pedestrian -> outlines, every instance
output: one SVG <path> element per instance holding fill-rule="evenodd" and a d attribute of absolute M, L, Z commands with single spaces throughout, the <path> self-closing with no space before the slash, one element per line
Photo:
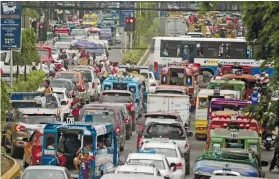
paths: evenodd
<path fill-rule="evenodd" d="M 77 64 L 76 63 L 75 59 L 76 55 L 75 53 L 72 54 L 71 63 L 73 65 Z"/>
<path fill-rule="evenodd" d="M 222 64 L 220 63 L 218 63 L 217 71 L 216 72 L 216 76 L 222 76 Z"/>
<path fill-rule="evenodd" d="M 74 116 L 74 120 L 77 121 L 78 121 L 78 118 L 81 106 L 80 101 L 81 100 L 77 97 L 75 97 L 72 103 L 71 104 L 70 110 L 71 108 L 72 110 L 72 115 Z"/>
<path fill-rule="evenodd" d="M 50 85 L 50 81 L 49 80 L 45 80 L 44 86 L 45 86 L 44 94 L 47 95 L 51 95 L 53 91 L 52 87 Z"/>
<path fill-rule="evenodd" d="M 279 155 L 279 133 L 274 141 L 273 146 L 275 147 L 274 150 L 274 155 L 270 165 L 269 171 L 271 172 L 274 168 L 276 164 L 277 160 L 277 155 Z"/>

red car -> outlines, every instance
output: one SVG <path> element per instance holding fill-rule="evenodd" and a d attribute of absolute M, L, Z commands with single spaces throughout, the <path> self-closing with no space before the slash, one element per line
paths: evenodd
<path fill-rule="evenodd" d="M 42 150 L 43 136 L 43 130 L 38 130 L 37 128 L 32 134 L 29 139 L 27 138 L 22 140 L 26 141 L 26 144 L 24 150 L 23 162 L 23 166 L 26 167 L 29 165 L 40 165 L 41 163 Z"/>

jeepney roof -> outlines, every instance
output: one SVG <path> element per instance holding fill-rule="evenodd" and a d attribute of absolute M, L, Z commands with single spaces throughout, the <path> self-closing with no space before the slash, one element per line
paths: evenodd
<path fill-rule="evenodd" d="M 228 74 L 221 76 L 221 78 L 219 79 L 223 80 L 228 78 L 233 79 L 245 79 L 249 81 L 256 81 L 256 77 L 252 75 L 248 74 L 237 75 L 235 74 Z"/>
<path fill-rule="evenodd" d="M 156 91 L 158 89 L 162 89 L 167 90 L 165 89 L 176 90 L 185 90 L 189 89 L 185 86 L 170 85 L 158 85 L 160 86 L 156 87 Z"/>
<path fill-rule="evenodd" d="M 213 86 L 221 84 L 224 85 L 243 85 L 244 87 L 245 83 L 245 82 L 237 80 L 214 80 L 214 79 L 210 81 L 209 86 Z"/>
<path fill-rule="evenodd" d="M 107 90 L 102 92 L 103 93 L 126 93 L 132 95 L 133 95 L 133 93 L 129 91 L 125 90 Z"/>
<path fill-rule="evenodd" d="M 215 98 L 211 100 L 211 105 L 212 103 L 217 104 L 228 104 L 235 105 L 248 104 L 246 105 L 252 104 L 252 102 L 247 100 L 239 100 L 229 99 L 219 98 Z"/>
<path fill-rule="evenodd" d="M 151 116 L 154 115 L 166 115 L 170 116 L 171 114 L 171 116 L 180 117 L 180 114 L 179 113 L 171 112 L 149 112 L 151 113 L 147 113 L 143 116 L 145 117 L 149 117 L 151 114 Z"/>
<path fill-rule="evenodd" d="M 210 132 L 210 137 L 223 138 L 231 138 L 231 134 L 232 130 L 225 129 L 219 128 L 215 128 L 217 129 L 211 129 Z M 258 139 L 259 141 L 259 137 L 257 132 L 256 131 L 248 130 L 239 129 L 239 130 L 235 131 L 239 133 L 238 138 L 241 139 Z"/>
<path fill-rule="evenodd" d="M 88 122 L 77 122 L 74 124 L 57 123 L 51 124 L 47 124 L 44 129 L 44 132 L 52 132 L 60 130 L 58 129 L 69 130 L 82 130 L 84 131 L 84 135 L 90 135 L 93 133 L 89 131 L 91 131 L 95 132 L 97 136 L 106 134 L 106 133 L 114 130 L 113 124 L 109 123 L 100 124 L 96 125 L 91 124 Z"/>
<path fill-rule="evenodd" d="M 201 89 L 198 93 L 198 97 L 204 97 L 213 96 L 214 94 L 214 89 Z M 220 93 L 220 95 L 235 95 L 235 97 L 238 93 L 237 91 L 233 90 L 222 90 L 221 88 Z"/>

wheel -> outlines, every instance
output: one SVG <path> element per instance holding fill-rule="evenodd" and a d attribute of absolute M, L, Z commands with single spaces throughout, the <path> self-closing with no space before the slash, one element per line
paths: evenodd
<path fill-rule="evenodd" d="M 135 131 L 136 129 L 136 125 L 134 121 L 133 120 L 132 127 L 132 131 Z"/>
<path fill-rule="evenodd" d="M 213 74 L 207 71 L 203 71 L 202 79 L 201 77 L 200 80 L 200 87 L 202 88 L 206 88 L 208 85 L 213 75 Z"/>
<path fill-rule="evenodd" d="M 24 168 L 28 167 L 28 163 L 27 165 L 25 154 L 23 156 L 23 166 Z M 31 161 L 31 160 L 30 159 L 30 161 Z M 31 162 L 30 163 L 31 165 Z"/>
<path fill-rule="evenodd" d="M 190 162 L 189 158 L 186 162 L 185 171 L 185 176 L 190 174 Z"/>
<path fill-rule="evenodd" d="M 4 139 L 3 144 L 3 145 L 6 150 L 7 153 L 10 153 L 11 151 L 11 149 L 6 146 L 8 146 L 7 141 L 6 135 L 4 138 L 3 136 L 3 141 Z"/>
<path fill-rule="evenodd" d="M 14 158 L 18 158 L 20 156 L 20 152 L 18 147 L 15 146 L 13 140 L 11 140 L 11 157 Z"/>
<path fill-rule="evenodd" d="M 120 152 L 124 151 L 124 145 L 120 147 Z"/>
<path fill-rule="evenodd" d="M 130 130 L 128 130 L 127 132 L 126 130 L 126 135 L 125 139 L 128 140 L 130 140 L 131 135 L 130 134 Z"/>

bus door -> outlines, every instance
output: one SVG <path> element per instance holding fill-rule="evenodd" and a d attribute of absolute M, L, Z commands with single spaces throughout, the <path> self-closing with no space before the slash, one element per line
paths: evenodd
<path fill-rule="evenodd" d="M 196 50 L 195 44 L 194 43 L 190 44 L 186 43 L 188 44 L 185 44 L 182 46 L 183 50 L 182 49 L 183 54 L 180 55 L 182 55 L 182 59 L 185 60 L 186 60 L 190 63 L 194 63 L 194 59 Z"/>

